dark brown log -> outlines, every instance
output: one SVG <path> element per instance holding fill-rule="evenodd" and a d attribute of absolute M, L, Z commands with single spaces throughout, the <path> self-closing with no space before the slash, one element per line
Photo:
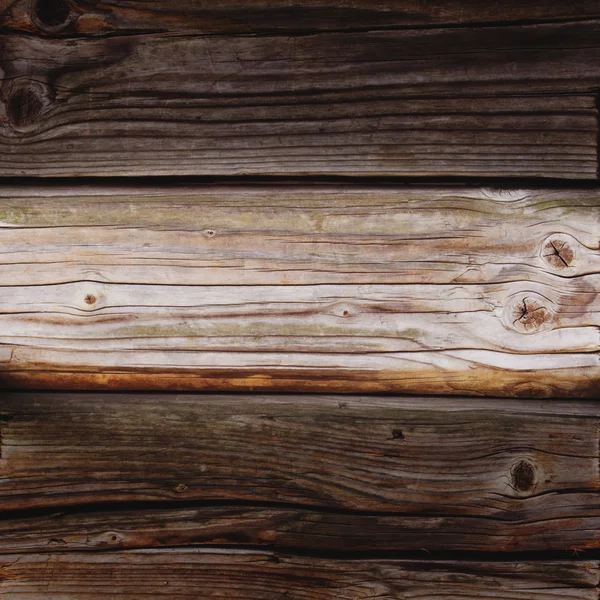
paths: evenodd
<path fill-rule="evenodd" d="M 208 33 L 293 32 L 323 30 L 346 30 L 419 26 L 462 25 L 473 23 L 490 23 L 533 22 L 600 17 L 600 7 L 596 1 L 534 0 L 523 2 L 508 0 L 499 3 L 476 0 L 444 0 L 422 2 L 415 0 L 346 0 L 334 2 L 330 0 L 285 0 L 244 2 L 239 0 L 133 0 L 126 2 L 75 0 L 8 0 L 3 3 L 0 15 L 0 26 L 10 29 L 48 35 L 95 35 L 119 32 L 158 31 Z"/>
<path fill-rule="evenodd" d="M 5 514 L 0 523 L 0 551 L 8 553 L 63 552 L 217 545 L 224 547 L 253 546 L 286 551 L 351 553 L 356 552 L 410 551 L 420 553 L 468 551 L 487 552 L 542 552 L 550 550 L 571 552 L 573 556 L 585 556 L 585 550 L 597 550 L 600 521 L 596 494 L 568 494 L 568 500 L 576 503 L 559 516 L 544 517 L 544 512 L 552 503 L 539 502 L 530 510 L 523 511 L 522 518 L 503 520 L 502 510 L 495 517 L 401 514 L 356 513 L 317 508 L 307 509 L 274 505 L 248 506 L 232 504 L 206 505 L 201 502 L 181 507 L 176 504 L 157 508 L 135 505 L 126 510 L 119 506 L 100 506 L 88 511 L 84 508 L 55 508 L 44 514 Z"/>
<path fill-rule="evenodd" d="M 364 560 L 342 561 L 275 555 L 263 552 L 201 551 L 174 550 L 92 554 L 8 555 L 0 556 L 0 594 L 10 600 L 98 600 L 102 599 L 137 600 L 148 597 L 175 600 L 220 597 L 250 600 L 306 600 L 361 600 L 377 598 L 383 600 L 434 598 L 441 600 L 470 600 L 474 598 L 505 600 L 597 600 L 599 569 L 596 561 L 516 562 L 439 562 L 388 560 Z"/>
<path fill-rule="evenodd" d="M 125 35 L 94 39 L 49 39 L 7 34 L 0 39 L 2 79 L 0 137 L 0 176 L 165 175 L 310 175 L 501 176 L 594 179 L 597 174 L 597 112 L 593 97 L 600 84 L 600 28 L 598 20 L 540 25 L 280 36 Z"/>
<path fill-rule="evenodd" d="M 4 512 L 0 527 L 0 552 L 29 552 L 210 544 L 246 544 L 310 550 L 471 550 L 500 551 L 595 549 L 600 523 L 598 465 L 600 406 L 595 403 L 459 399 L 305 396 L 78 395 L 74 394 L 6 394 L 0 406 L 0 505 L 3 511 L 47 510 L 47 514 Z M 127 510 L 123 502 L 147 502 Z"/>

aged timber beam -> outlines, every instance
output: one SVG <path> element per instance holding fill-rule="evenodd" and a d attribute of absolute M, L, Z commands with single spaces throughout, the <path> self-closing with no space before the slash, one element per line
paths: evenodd
<path fill-rule="evenodd" d="M 485 27 L 278 35 L 217 35 L 153 33 L 66 38 L 5 33 L 0 38 L 0 176 L 173 175 L 212 175 L 489 176 L 591 179 L 597 178 L 597 112 L 594 97 L 600 85 L 600 20 L 587 20 L 562 23 Z"/>
<path fill-rule="evenodd" d="M 467 188 L 245 187 L 169 187 L 4 187 L 0 192 L 0 378 L 5 387 L 230 389 L 362 391 L 519 396 L 598 396 L 600 377 L 600 218 L 600 194 L 595 189 L 500 190 Z"/>
<path fill-rule="evenodd" d="M 316 598 L 328 600 L 377 598 L 383 600 L 396 600 L 400 598 L 435 598 L 441 600 L 467 600 L 473 598 L 494 598 L 498 600 L 554 600 L 558 597 L 576 600 L 597 600 L 599 569 L 597 561 L 565 561 L 459 562 L 455 561 L 361 560 L 344 561 L 290 556 L 278 556 L 267 552 L 210 550 L 206 551 L 173 550 L 169 551 L 145 551 L 96 554 L 82 553 L 54 555 L 0 556 L 0 593 L 8 598 L 25 598 L 29 600 L 100 600 L 110 596 L 124 600 L 137 600 L 151 593 L 154 598 L 166 597 L 178 600 L 216 596 L 248 600 L 263 600 L 277 598 Z"/>
<path fill-rule="evenodd" d="M 567 0 L 530 0 L 526 3 L 515 0 L 504 0 L 501 5 L 473 0 L 427 1 L 405 0 L 400 4 L 395 0 L 349 0 L 333 3 L 329 0 L 254 0 L 250 3 L 239 0 L 162 0 L 150 2 L 139 0 L 118 3 L 101 0 L 93 2 L 60 0 L 9 0 L 3 3 L 0 15 L 0 26 L 6 29 L 48 35 L 77 36 L 156 31 L 206 33 L 237 33 L 368 29 L 379 28 L 445 26 L 488 23 L 537 22 L 572 19 L 577 20 L 600 17 L 600 9 L 596 2 L 574 2 Z"/>
<path fill-rule="evenodd" d="M 341 552 L 402 550 L 511 552 L 538 551 L 579 551 L 597 548 L 600 523 L 598 463 L 600 405 L 590 401 L 495 400 L 337 396 L 212 395 L 5 393 L 0 408 L 0 553 L 34 553 L 205 545 L 246 545 L 291 550 Z"/>

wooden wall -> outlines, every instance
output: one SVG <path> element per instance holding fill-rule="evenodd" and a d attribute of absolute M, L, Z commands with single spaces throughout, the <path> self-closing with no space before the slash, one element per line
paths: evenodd
<path fill-rule="evenodd" d="M 598 600 L 600 591 L 600 217 L 598 97 L 600 86 L 600 1 L 567 1 L 263 0 L 7 0 L 0 3 L 0 598 L 10 600 L 115 600 L 223 598 L 250 600 L 558 600 Z"/>

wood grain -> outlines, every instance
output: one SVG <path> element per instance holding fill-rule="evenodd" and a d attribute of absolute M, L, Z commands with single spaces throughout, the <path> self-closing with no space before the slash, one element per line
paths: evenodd
<path fill-rule="evenodd" d="M 281 0 L 246 3 L 239 0 L 180 0 L 162 1 L 135 0 L 117 3 L 105 0 L 93 1 L 39 0 L 33 3 L 23 0 L 4 0 L 0 14 L 0 26 L 8 29 L 57 36 L 142 32 L 249 33 L 371 29 L 376 28 L 446 26 L 482 23 L 540 22 L 558 20 L 600 18 L 600 7 L 596 1 L 569 2 L 565 0 L 531 0 L 525 4 L 516 0 L 504 0 L 501 5 L 473 0 L 427 1 L 405 0 L 400 4 L 393 0 L 346 0 L 333 3 L 328 0 Z"/>
<path fill-rule="evenodd" d="M 0 552 L 46 552 L 212 544 L 241 544 L 313 551 L 422 550 L 539 551 L 596 549 L 600 515 L 598 505 L 600 408 L 596 402 L 543 402 L 539 401 L 331 396 L 154 395 L 6 393 L 1 405 Z"/>
<path fill-rule="evenodd" d="M 595 179 L 597 175 L 597 113 L 594 96 L 600 84 L 599 20 L 535 25 L 292 35 L 234 35 L 148 34 L 66 39 L 9 34 L 0 37 L 2 80 L 0 91 L 0 176 L 191 175 L 501 176 Z"/>
<path fill-rule="evenodd" d="M 600 309 L 599 194 L 594 190 L 501 190 L 457 188 L 362 188 L 337 186 L 294 188 L 119 188 L 59 187 L 4 188 L 0 194 L 0 279 L 0 335 L 3 384 L 8 387 L 119 387 L 124 388 L 321 390 L 543 396 L 597 396 L 600 373 Z"/>
<path fill-rule="evenodd" d="M 336 600 L 419 598 L 438 598 L 442 600 L 467 600 L 473 598 L 508 600 L 554 600 L 558 597 L 576 600 L 596 600 L 598 593 L 598 565 L 596 561 L 518 562 L 495 563 L 477 562 L 434 562 L 391 560 L 370 561 L 366 560 L 342 561 L 274 555 L 262 552 L 183 551 L 174 550 L 99 554 L 4 556 L 0 558 L 0 591 L 6 598 L 36 600 L 60 599 L 95 600 L 108 596 L 128 600 L 145 598 L 150 592 L 153 598 L 167 597 L 178 600 L 206 597 L 222 597 L 252 600 L 270 600 L 274 598 Z"/>
<path fill-rule="evenodd" d="M 5 553 L 25 553 L 100 552 L 126 549 L 213 546 L 236 548 L 249 546 L 280 551 L 345 553 L 345 557 L 359 553 L 409 551 L 424 557 L 437 552 L 519 553 L 535 553 L 551 551 L 569 552 L 568 557 L 587 556 L 586 552 L 597 552 L 600 521 L 596 493 L 577 496 L 573 492 L 568 499 L 576 502 L 570 509 L 559 512 L 548 503 L 539 502 L 533 509 L 523 511 L 522 518 L 503 520 L 502 510 L 493 518 L 483 516 L 434 514 L 422 516 L 416 513 L 402 514 L 361 513 L 268 504 L 253 506 L 223 502 L 214 505 L 200 501 L 151 507 L 146 504 L 134 504 L 128 509 L 113 505 L 96 507 L 57 508 L 38 514 L 5 515 L 0 522 L 0 550 Z M 545 517 L 543 511 L 550 507 L 551 516 Z M 525 554 L 531 559 L 537 554 Z"/>

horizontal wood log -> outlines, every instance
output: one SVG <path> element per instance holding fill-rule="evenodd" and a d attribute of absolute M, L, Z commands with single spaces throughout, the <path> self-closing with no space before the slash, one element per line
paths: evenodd
<path fill-rule="evenodd" d="M 0 68 L 3 73 L 0 91 L 0 176 L 171 175 L 201 175 L 500 176 L 596 179 L 598 118 L 594 96 L 600 84 L 600 20 L 536 25 L 264 36 L 169 34 L 118 35 L 99 38 L 56 39 L 14 34 L 0 37 Z"/>
<path fill-rule="evenodd" d="M 600 376 L 600 251 L 600 195 L 594 190 L 497 190 L 454 188 L 360 188 L 335 186 L 316 188 L 117 188 L 59 187 L 4 188 L 0 193 L 0 365 L 0 378 L 5 387 L 120 387 L 124 389 L 247 389 L 357 391 L 399 391 L 415 393 L 598 397 Z"/>
<path fill-rule="evenodd" d="M 380 598 L 384 600 L 403 598 L 438 598 L 442 600 L 467 600 L 475 597 L 505 600 L 554 600 L 558 597 L 576 600 L 596 600 L 598 595 L 598 565 L 596 561 L 558 562 L 508 562 L 504 563 L 379 560 L 340 561 L 275 555 L 261 552 L 185 551 L 174 550 L 158 552 L 126 552 L 94 555 L 86 554 L 0 556 L 0 593 L 7 598 L 92 600 L 110 597 L 131 600 L 151 595 L 155 598 L 167 597 L 176 600 L 213 596 L 254 600 L 319 598 L 324 600 Z"/>
<path fill-rule="evenodd" d="M 362 284 L 500 284 L 521 281 L 544 283 L 576 282 L 600 272 L 600 191 L 592 189 L 556 188 L 509 189 L 454 186 L 396 186 L 370 187 L 350 185 L 293 186 L 190 186 L 140 185 L 122 186 L 62 184 L 0 187 L 0 240 L 5 251 L 0 262 L 2 285 L 52 285 L 78 282 L 87 277 L 112 284 L 249 285 Z"/>
<path fill-rule="evenodd" d="M 332 396 L 147 395 L 6 393 L 0 406 L 0 553 L 24 553 L 213 544 L 241 544 L 310 551 L 426 550 L 430 551 L 473 550 L 496 552 L 594 549 L 598 544 L 599 443 L 600 405 L 592 402 L 553 402 L 506 400 L 342 397 Z"/>
<path fill-rule="evenodd" d="M 257 506 L 221 503 L 217 507 L 211 504 L 193 503 L 182 508 L 175 504 L 158 508 L 135 505 L 128 510 L 104 505 L 88 512 L 83 508 L 72 509 L 61 507 L 41 516 L 36 514 L 6 515 L 0 523 L 0 550 L 9 553 L 35 553 L 85 551 L 112 551 L 123 549 L 218 546 L 226 547 L 253 546 L 285 551 L 354 553 L 361 552 L 410 551 L 420 553 L 468 551 L 485 552 L 541 552 L 551 550 L 568 551 L 574 556 L 586 556 L 585 552 L 597 550 L 600 527 L 600 513 L 592 508 L 598 493 L 575 499 L 578 504 L 561 516 L 544 517 L 541 502 L 534 510 L 539 516 L 524 516 L 523 520 L 502 521 L 501 515 L 494 519 L 483 517 L 436 515 L 361 513 L 269 505 Z"/>
<path fill-rule="evenodd" d="M 136 0 L 118 3 L 101 0 L 95 2 L 55 0 L 38 0 L 34 2 L 23 0 L 7 0 L 0 14 L 0 26 L 9 29 L 47 35 L 93 35 L 136 31 L 213 33 L 242 33 L 280 31 L 351 30 L 362 29 L 490 23 L 533 22 L 600 17 L 600 9 L 596 2 L 580 2 L 532 0 L 525 4 L 516 0 L 504 0 L 501 5 L 471 0 L 431 1 L 424 3 L 417 0 L 403 1 L 400 6 L 396 0 L 349 0 L 333 3 L 328 0 L 283 0 L 246 3 L 239 0 L 198 0 L 152 1 Z"/>

